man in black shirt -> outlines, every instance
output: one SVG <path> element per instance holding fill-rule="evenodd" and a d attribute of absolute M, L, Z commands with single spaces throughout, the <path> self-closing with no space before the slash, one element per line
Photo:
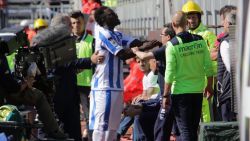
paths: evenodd
<path fill-rule="evenodd" d="M 155 49 L 151 52 L 142 52 L 135 48 L 132 49 L 134 53 L 135 54 L 141 59 L 150 59 L 154 58 L 157 60 L 158 70 L 158 81 L 160 88 L 160 95 L 162 95 L 164 91 L 164 85 L 165 65 L 166 63 L 165 56 L 166 43 L 170 40 L 175 36 L 175 33 L 170 22 L 169 24 L 164 25 L 164 27 L 162 30 L 160 35 L 162 40 L 163 46 L 159 48 Z M 154 135 L 154 140 L 160 141 L 164 141 L 169 140 L 170 132 L 171 134 L 172 128 L 173 116 L 166 114 L 168 113 L 172 113 L 168 111 L 161 112 L 163 111 L 161 108 L 157 118 L 155 122 Z M 154 111 L 152 109 L 153 107 L 158 113 L 159 109 L 156 105 L 158 104 L 152 104 L 152 102 L 150 103 L 142 103 L 143 109 L 146 109 L 145 107 L 149 107 L 148 109 L 151 109 L 150 111 Z M 153 103 L 157 102 L 160 103 L 161 99 L 159 96 L 159 99 Z M 165 120 L 170 117 L 172 119 Z M 175 129 L 174 127 L 174 131 L 176 131 Z"/>

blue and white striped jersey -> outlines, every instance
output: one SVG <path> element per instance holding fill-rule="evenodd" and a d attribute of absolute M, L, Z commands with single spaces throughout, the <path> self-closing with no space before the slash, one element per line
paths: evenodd
<path fill-rule="evenodd" d="M 92 82 L 91 87 L 92 90 L 123 90 L 123 63 L 121 59 L 120 60 L 118 56 L 116 56 L 118 52 L 124 48 L 129 47 L 130 43 L 135 39 L 133 38 L 128 36 L 118 31 L 111 31 L 97 25 L 96 32 L 96 40 L 95 51 L 98 51 L 100 55 L 101 54 L 105 56 L 105 59 L 103 63 L 96 66 L 96 70 L 92 78 Z"/>

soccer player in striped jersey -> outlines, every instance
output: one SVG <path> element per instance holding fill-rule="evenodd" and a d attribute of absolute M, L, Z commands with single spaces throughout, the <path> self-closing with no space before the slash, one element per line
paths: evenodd
<path fill-rule="evenodd" d="M 89 122 L 90 129 L 94 130 L 93 135 L 93 141 L 116 141 L 116 131 L 118 127 L 120 122 L 123 105 L 123 64 L 122 60 L 124 60 L 135 56 L 130 48 L 133 47 L 139 46 L 139 48 L 144 49 L 150 47 L 159 46 L 162 44 L 157 41 L 153 41 L 144 43 L 136 39 L 114 30 L 115 26 L 119 25 L 120 21 L 116 13 L 111 9 L 107 7 L 102 7 L 97 9 L 95 13 L 95 18 L 98 25 L 97 30 L 95 51 L 104 56 L 105 58 L 101 64 L 97 64 L 95 73 L 92 79 L 90 99 L 90 124 Z"/>

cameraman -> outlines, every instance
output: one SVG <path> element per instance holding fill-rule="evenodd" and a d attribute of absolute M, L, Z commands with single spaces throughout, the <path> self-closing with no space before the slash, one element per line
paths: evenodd
<path fill-rule="evenodd" d="M 91 63 L 90 58 L 82 58 L 80 59 L 76 59 L 62 65 L 58 66 L 53 70 L 53 74 L 55 78 L 55 89 L 56 91 L 53 99 L 54 103 L 55 111 L 58 116 L 59 120 L 63 123 L 63 128 L 65 132 L 69 134 L 69 137 L 74 139 L 76 141 L 82 141 L 81 135 L 80 116 L 80 95 L 76 92 L 78 92 L 77 87 L 77 70 L 82 69 L 91 69 Z M 67 14 L 59 14 L 54 16 L 49 27 L 45 29 L 39 33 L 34 37 L 32 41 L 33 45 L 48 44 L 53 45 L 55 41 L 60 42 L 64 42 L 64 39 L 71 37 L 71 30 L 72 30 L 70 18 Z M 59 55 L 63 57 L 67 55 L 65 51 L 65 53 Z"/>
<path fill-rule="evenodd" d="M 7 47 L 6 43 L 1 42 L 0 45 L 0 96 L 2 99 L 0 99 L 0 105 L 4 104 L 3 101 L 4 101 L 3 98 L 7 98 L 8 102 L 16 104 L 16 105 L 21 104 L 30 105 L 35 106 L 39 115 L 39 119 L 41 120 L 44 125 L 45 132 L 47 133 L 49 137 L 60 139 L 66 138 L 67 137 L 64 133 L 60 131 L 57 123 L 54 117 L 46 98 L 42 92 L 32 87 L 32 85 L 34 81 L 34 76 L 30 76 L 26 77 L 24 81 L 20 83 L 16 80 L 14 78 L 10 72 L 5 54 L 7 52 L 3 49 Z"/>

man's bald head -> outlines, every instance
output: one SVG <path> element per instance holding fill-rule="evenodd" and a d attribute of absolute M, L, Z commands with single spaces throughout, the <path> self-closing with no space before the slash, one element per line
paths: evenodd
<path fill-rule="evenodd" d="M 172 22 L 174 27 L 178 28 L 179 27 L 185 28 L 187 24 L 187 20 L 186 15 L 185 13 L 181 11 L 177 11 L 172 18 Z"/>

